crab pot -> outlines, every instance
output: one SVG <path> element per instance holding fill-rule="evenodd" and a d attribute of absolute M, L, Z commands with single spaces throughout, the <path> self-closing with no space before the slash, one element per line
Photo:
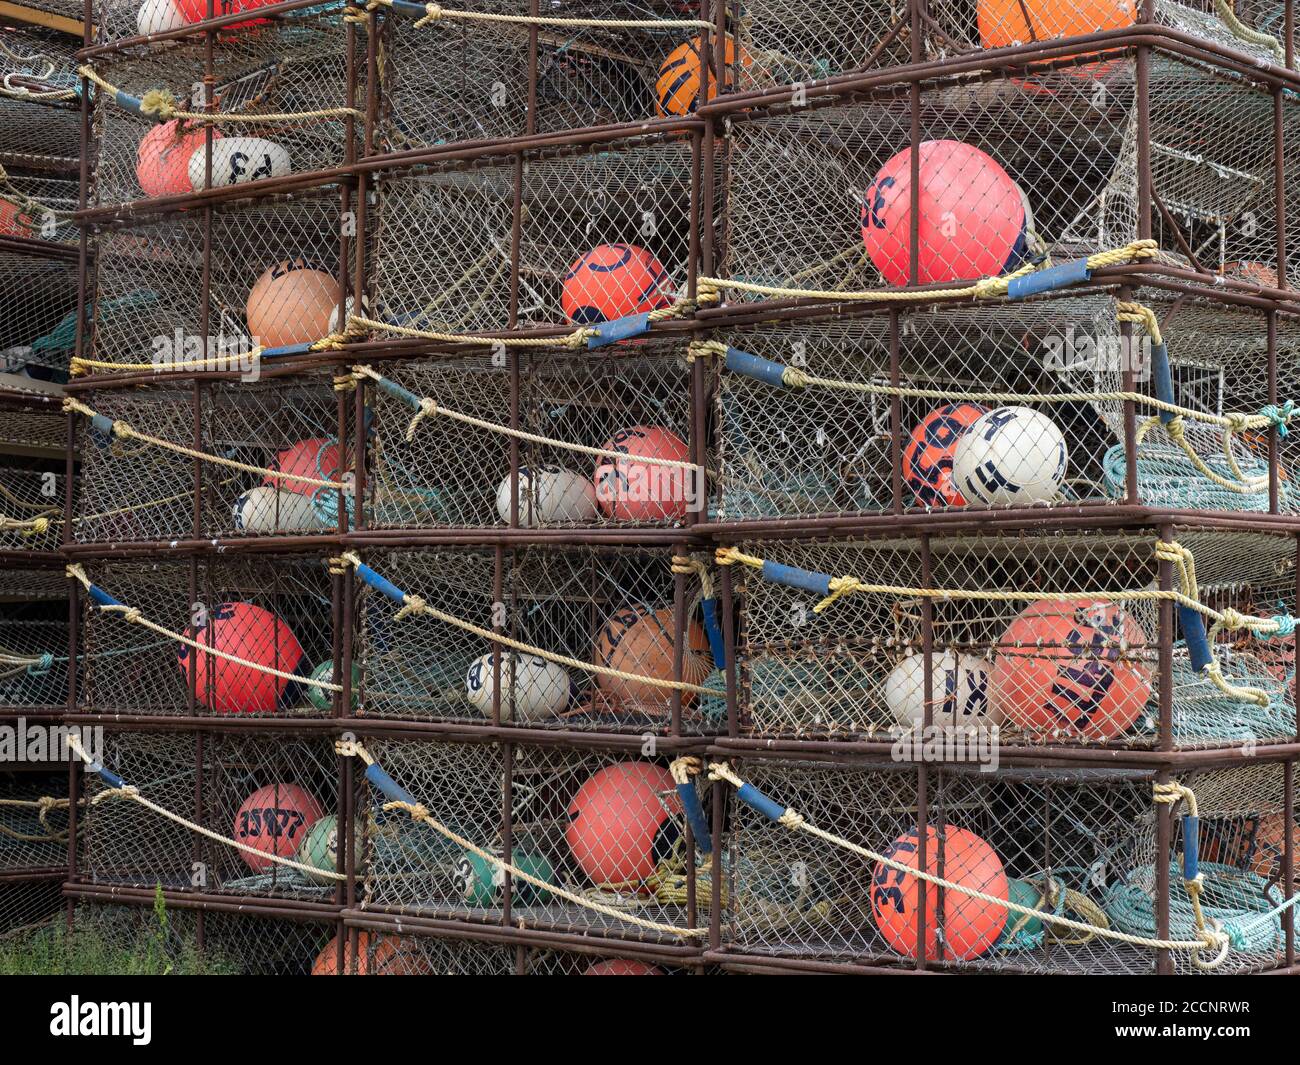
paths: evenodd
<path fill-rule="evenodd" d="M 79 819 L 77 879 L 97 884 L 209 894 L 282 897 L 329 903 L 335 900 L 334 864 L 326 866 L 327 846 L 313 844 L 313 826 L 338 812 L 338 770 L 332 744 L 326 739 L 280 736 L 270 739 L 228 734 L 130 732 L 104 734 L 101 764 L 156 805 L 223 838 L 219 842 L 200 835 L 188 827 L 122 796 L 95 799 L 109 786 L 99 775 L 87 772 L 84 792 L 88 801 Z M 321 873 L 309 875 L 274 861 L 272 856 L 296 861 Z M 253 850 L 241 850 L 227 841 L 235 840 Z"/>
<path fill-rule="evenodd" d="M 1205 618 L 1188 646 L 1184 617 L 1176 634 L 1161 619 L 1161 565 L 1155 558 L 1155 533 L 1095 531 L 1037 535 L 935 536 L 925 542 L 899 538 L 808 544 L 749 544 L 770 565 L 859 578 L 872 586 L 816 610 L 823 596 L 747 574 L 740 599 L 739 696 L 742 730 L 760 736 L 891 738 L 913 725 L 995 727 L 1002 743 L 1033 745 L 1190 748 L 1286 741 L 1295 734 L 1293 638 L 1227 631 L 1203 645 L 1213 620 Z M 1178 531 L 1176 541 L 1191 551 L 1203 606 L 1266 618 L 1294 611 L 1294 543 L 1283 535 Z M 1233 695 L 1221 690 L 1202 669 L 1201 654 L 1213 654 L 1228 685 L 1254 693 Z M 913 592 L 935 588 L 927 620 L 927 601 Z M 1159 663 L 1163 647 L 1171 648 L 1167 672 Z M 982 590 L 986 598 L 965 598 L 964 590 Z"/>
<path fill-rule="evenodd" d="M 48 470 L 11 467 L 0 467 L 0 535 L 0 549 L 11 551 L 29 551 L 36 552 L 54 550 L 59 546 L 66 484 L 65 477 Z"/>
<path fill-rule="evenodd" d="M 690 372 L 682 342 L 650 341 L 632 347 L 613 346 L 602 352 L 522 352 L 518 358 L 518 378 L 492 354 L 377 366 L 391 385 L 367 382 L 369 408 L 373 413 L 366 521 L 370 528 L 483 527 L 552 528 L 682 524 L 696 499 L 697 477 L 684 467 L 620 461 L 573 450 L 563 444 L 643 455 L 683 463 L 691 461 Z M 433 399 L 439 411 L 416 420 L 411 396 Z M 512 429 L 556 443 L 515 439 Z M 512 468 L 512 453 L 517 446 L 517 468 Z"/>
<path fill-rule="evenodd" d="M 920 93 L 917 263 L 911 263 L 911 110 L 906 82 L 865 90 L 856 101 L 769 115 L 734 115 L 724 272 L 736 280 L 786 288 L 855 290 L 913 283 L 941 284 L 1007 273 L 1027 261 L 1069 263 L 1098 251 L 1125 247 L 1140 236 L 1139 114 L 1149 132 L 1152 237 L 1159 243 L 1159 260 L 1167 265 L 1277 277 L 1277 202 L 1294 200 L 1294 176 L 1280 189 L 1274 146 L 1274 97 L 1270 88 L 1157 53 L 1152 56 L 1147 108 L 1141 108 L 1132 59 L 1114 59 L 1101 83 L 1070 68 L 997 72 L 926 82 Z M 1284 137 L 1297 123 L 1296 103 L 1287 99 L 1280 107 Z"/>
<path fill-rule="evenodd" d="M 813 958 L 875 965 L 992 972 L 1099 974 L 1155 973 L 1160 950 L 1109 937 L 1107 931 L 1148 939 L 1196 940 L 1195 924 L 1183 879 L 1187 837 L 1197 834 L 1206 912 L 1222 921 L 1232 945 L 1216 972 L 1241 973 L 1280 967 L 1286 952 L 1282 918 L 1267 912 L 1287 898 L 1289 889 L 1216 840 L 1246 820 L 1280 816 L 1284 796 L 1282 764 L 1259 762 L 1177 775 L 1175 782 L 1192 789 L 1199 803 L 1199 825 L 1189 830 L 1185 805 L 1173 811 L 1153 800 L 1156 776 L 1147 770 L 1112 768 L 1028 769 L 949 764 L 931 767 L 751 761 L 740 766 L 740 776 L 777 802 L 877 857 L 869 858 L 777 824 L 738 802 L 727 848 L 728 889 L 723 938 L 733 952 L 753 956 Z M 944 879 L 953 886 L 922 884 L 912 873 L 879 863 L 882 855 Z M 1168 963 L 1180 975 L 1198 972 L 1189 950 L 1170 949 Z M 1028 915 L 964 893 L 962 887 L 1039 911 Z M 1160 821 L 1168 819 L 1169 846 L 1159 845 Z M 1079 922 L 1084 928 L 1057 925 L 1042 914 Z"/>
<path fill-rule="evenodd" d="M 401 327 L 441 333 L 478 333 L 532 325 L 589 324 L 668 306 L 686 287 L 691 230 L 690 192 L 697 161 L 687 134 L 671 133 L 604 142 L 591 147 L 525 153 L 523 169 L 517 174 L 513 155 L 493 154 L 487 149 L 471 160 L 389 172 L 379 179 L 373 283 L 376 319 Z M 516 190 L 522 197 L 520 236 L 517 250 L 512 239 L 513 201 Z M 518 270 L 518 295 L 512 299 L 512 276 Z"/>
<path fill-rule="evenodd" d="M 362 621 L 358 659 L 363 669 L 362 700 L 365 715 L 566 730 L 637 732 L 715 732 L 723 729 L 723 681 L 713 666 L 712 641 L 720 637 L 707 619 L 714 607 L 705 604 L 696 576 L 682 577 L 680 608 L 687 624 L 680 626 L 671 550 L 644 548 L 551 548 L 532 545 L 497 554 L 472 550 L 394 551 L 369 557 L 369 565 L 409 597 L 417 595 L 440 614 L 416 613 L 397 620 L 398 604 L 371 586 L 360 593 L 358 608 Z M 492 632 L 512 643 L 493 645 Z"/>
<path fill-rule="evenodd" d="M 530 26 L 523 23 L 484 23 L 447 18 L 417 29 L 417 18 L 385 11 L 381 42 L 387 60 L 380 73 L 385 106 L 381 127 L 384 151 L 392 152 L 456 142 L 519 136 L 531 132 L 546 133 L 685 114 L 694 109 L 700 85 L 698 59 L 675 51 L 693 39 L 691 29 L 682 27 L 632 28 L 597 26 L 536 26 L 536 112 L 531 129 L 528 120 L 530 80 Z M 543 10 L 542 17 L 644 21 L 659 18 L 667 22 L 694 16 L 676 5 L 578 2 Z M 516 17 L 529 16 L 529 4 L 520 0 L 499 0 L 476 10 Z M 679 77 L 663 83 L 662 104 L 656 82 L 674 70 Z"/>
<path fill-rule="evenodd" d="M 666 763 L 611 752 L 396 741 L 368 741 L 368 751 L 398 787 L 422 803 L 447 832 L 437 832 L 399 810 L 384 811 L 385 793 L 372 789 L 368 823 L 361 827 L 367 838 L 366 907 L 373 910 L 481 922 L 501 921 L 506 898 L 500 869 L 477 852 L 503 856 L 507 833 L 515 867 L 539 883 L 512 877 L 509 898 L 510 923 L 525 920 L 528 927 L 599 934 L 613 938 L 676 939 L 673 933 L 640 927 L 552 894 L 549 885 L 662 925 L 687 926 L 684 843 L 685 817 Z M 470 850 L 452 838 L 453 834 L 477 849 Z M 503 818 L 502 787 L 509 814 Z"/>
<path fill-rule="evenodd" d="M 270 535 L 323 535 L 338 531 L 342 506 L 349 522 L 352 511 L 350 443 L 352 404 L 335 393 L 327 373 L 294 377 L 207 385 L 149 385 L 91 391 L 78 397 L 102 418 L 78 418 L 83 466 L 81 499 L 73 538 L 84 543 L 166 541 L 191 538 L 245 538 Z M 105 418 L 153 438 L 153 443 L 108 433 Z M 194 450 L 211 458 L 194 459 Z"/>
<path fill-rule="evenodd" d="M 18 729 L 11 738 L 15 746 L 15 756 L 0 773 L 0 883 L 29 873 L 34 879 L 66 865 L 69 818 L 66 805 L 46 808 L 40 805 L 41 799 L 67 799 L 66 773 L 61 766 L 62 750 L 44 751 L 38 746 L 49 742 L 47 736 L 27 734 Z M 18 761 L 29 757 L 40 760 Z M 16 727 L 4 726 L 8 732 Z"/>
<path fill-rule="evenodd" d="M 38 381 L 65 380 L 75 341 L 76 307 L 76 263 L 63 256 L 48 257 L 32 251 L 0 246 L 0 373 Z"/>
<path fill-rule="evenodd" d="M 69 671 L 67 586 L 61 571 L 49 568 L 6 568 L 0 572 L 0 713 L 64 709 Z"/>
<path fill-rule="evenodd" d="M 1136 298 L 1161 320 L 1160 344 L 1118 317 L 1130 312 L 1121 292 L 1108 290 L 1011 302 L 949 304 L 913 312 L 774 322 L 719 332 L 713 339 L 781 374 L 786 383 L 757 375 L 731 355 L 710 359 L 718 473 L 713 485 L 712 514 L 722 521 L 897 511 L 927 513 L 965 508 L 1058 507 L 1132 502 L 1173 509 L 1294 513 L 1298 503 L 1290 472 L 1296 454 L 1292 436 L 1258 425 L 1245 431 L 1225 432 L 1220 415 L 1264 412 L 1292 385 L 1297 328 L 1289 317 L 1275 317 L 1271 342 L 1268 315 L 1254 309 L 1147 290 Z M 1182 409 L 1180 445 L 1157 402 Z M 802 388 L 788 382 L 799 373 L 816 379 Z M 1270 365 L 1278 367 L 1278 385 L 1270 389 Z M 1276 448 L 1278 469 L 1270 469 L 1270 448 Z"/>
<path fill-rule="evenodd" d="M 124 952 L 144 951 L 180 972 L 220 975 L 308 976 L 315 958 L 326 949 L 335 926 L 325 921 L 284 919 L 253 912 L 203 912 L 187 908 L 183 899 L 168 902 L 163 924 L 150 903 L 122 904 L 83 901 L 76 907 L 72 937 Z"/>
<path fill-rule="evenodd" d="M 79 693 L 83 712 L 135 715 L 237 717 L 248 716 L 307 717 L 327 715 L 335 702 L 333 690 L 311 682 L 318 668 L 322 684 L 334 683 L 335 618 L 328 567 L 320 556 L 288 555 L 273 559 L 253 557 L 194 560 L 87 562 L 84 571 L 101 593 L 125 608 L 100 608 L 93 594 L 82 593 L 81 653 L 85 678 Z M 135 622 L 133 611 L 157 629 Z"/>
<path fill-rule="evenodd" d="M 254 380 L 271 359 L 259 360 L 253 353 L 258 345 L 276 350 L 317 341 L 337 330 L 350 309 L 341 287 L 343 226 L 338 188 L 328 186 L 291 198 L 267 198 L 243 206 L 227 204 L 212 209 L 210 240 L 200 215 L 138 216 L 138 220 L 100 229 L 96 234 L 97 292 L 91 335 L 85 347 L 85 356 L 97 362 L 163 371 L 197 366 L 231 370 Z"/>
<path fill-rule="evenodd" d="M 348 33 L 337 11 L 297 14 L 278 25 L 260 18 L 221 36 L 216 68 L 207 70 L 203 35 L 99 55 L 93 63 L 96 74 L 119 92 L 96 91 L 92 134 L 98 146 L 98 163 L 93 176 L 93 203 L 101 207 L 123 204 L 337 167 L 349 157 L 349 138 L 359 138 L 363 118 L 355 99 L 364 100 L 364 57 L 355 75 L 357 87 L 349 88 Z M 194 114 L 214 112 L 225 117 L 216 120 L 170 119 L 146 111 L 158 91 L 169 93 L 175 109 Z M 210 98 L 205 96 L 204 81 L 207 74 L 215 76 Z M 221 145 L 238 137 L 244 143 Z"/>
<path fill-rule="evenodd" d="M 0 54 L 0 74 L 8 90 L 0 100 L 0 160 L 13 180 L 20 169 L 30 175 L 44 174 L 69 176 L 75 206 L 80 134 L 79 103 L 75 95 L 74 54 L 79 44 L 65 37 L 30 31 L 15 24 L 8 32 L 6 51 Z M 66 0 L 45 0 L 31 6 L 53 8 Z"/>

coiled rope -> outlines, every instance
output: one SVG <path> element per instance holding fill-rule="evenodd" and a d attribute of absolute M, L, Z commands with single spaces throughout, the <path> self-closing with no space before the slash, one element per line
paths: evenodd
<path fill-rule="evenodd" d="M 20 831 L 0 822 L 0 834 L 17 841 L 34 843 L 63 841 L 68 838 L 69 830 L 66 826 L 60 829 L 50 825 L 48 821 L 49 814 L 56 810 L 68 810 L 71 800 L 61 797 L 43 796 L 34 800 L 12 799 L 0 799 L 0 808 L 36 809 L 38 823 L 46 830 L 42 835 Z"/>

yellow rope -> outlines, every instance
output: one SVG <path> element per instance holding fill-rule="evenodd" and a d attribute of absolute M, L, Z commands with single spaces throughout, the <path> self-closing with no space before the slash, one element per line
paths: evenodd
<path fill-rule="evenodd" d="M 276 480 L 285 480 L 320 488 L 346 489 L 350 486 L 344 482 L 324 479 L 261 467 L 190 448 L 138 431 L 123 420 L 112 420 L 111 424 L 113 435 L 122 439 L 132 439 L 171 451 L 195 459 Z M 75 412 L 91 418 L 101 417 L 97 411 L 71 397 L 64 397 L 63 406 L 64 413 Z"/>
<path fill-rule="evenodd" d="M 611 906 L 589 899 L 560 887 L 519 868 L 512 863 L 476 845 L 435 819 L 423 804 L 400 801 L 389 801 L 382 806 L 385 811 L 396 809 L 406 812 L 413 820 L 426 825 L 456 845 L 474 854 L 495 867 L 509 873 L 513 877 L 586 909 L 660 933 L 690 938 L 700 937 L 707 934 L 707 930 L 683 928 L 634 916 Z M 338 754 L 347 757 L 359 757 L 368 765 L 375 764 L 374 758 L 357 741 L 336 741 L 335 749 Z"/>
<path fill-rule="evenodd" d="M 1201 967 L 1212 968 L 1221 963 L 1230 945 L 1227 936 L 1220 929 L 1207 927 L 1203 916 L 1197 910 L 1198 940 L 1172 940 L 1136 936 L 1096 924 L 1091 924 L 1020 904 L 938 876 L 878 853 L 811 824 L 793 808 L 787 808 L 777 822 L 791 831 L 802 831 L 831 844 L 901 873 L 1038 920 L 1044 923 L 1101 938 L 1105 938 L 1153 949 L 1191 951 L 1199 958 L 1202 950 L 1212 950 L 1220 952 L 1212 961 L 1200 960 Z M 738 790 L 746 783 L 725 763 L 709 763 L 709 780 L 725 781 Z"/>
<path fill-rule="evenodd" d="M 364 119 L 364 114 L 355 108 L 337 107 L 300 112 L 243 114 L 231 112 L 196 112 L 177 108 L 175 98 L 168 89 L 151 89 L 142 94 L 140 109 L 145 115 L 162 120 L 181 119 L 191 122 L 212 124 L 235 123 L 269 123 L 321 118 L 343 118 L 350 117 Z M 122 90 L 103 79 L 88 65 L 78 66 L 78 73 L 109 94 L 116 95 Z"/>
<path fill-rule="evenodd" d="M 710 30 L 715 28 L 711 22 L 695 19 L 661 20 L 640 20 L 585 18 L 570 18 L 486 13 L 445 8 L 435 3 L 422 4 L 426 14 L 414 24 L 417 29 L 444 19 L 474 22 L 562 28 L 653 29 L 697 29 Z M 366 5 L 368 12 L 382 7 L 393 8 L 393 0 L 370 0 Z"/>
<path fill-rule="evenodd" d="M 126 798 L 143 806 L 155 813 L 215 842 L 232 847 L 251 855 L 301 872 L 308 875 L 338 881 L 346 879 L 345 875 L 332 870 L 320 869 L 271 852 L 263 851 L 234 839 L 223 836 L 146 799 L 135 786 L 127 785 L 119 788 L 108 787 L 97 793 L 91 801 L 92 805 L 113 798 Z M 69 748 L 89 766 L 94 767 L 94 761 L 83 749 L 77 736 L 68 733 L 66 740 Z"/>
<path fill-rule="evenodd" d="M 120 614 L 127 623 L 135 624 L 199 651 L 268 675 L 332 692 L 342 692 L 341 685 L 276 669 L 263 664 L 251 661 L 175 632 L 144 617 L 139 609 L 125 605 L 104 604 L 98 607 L 104 612 Z M 92 587 L 92 583 L 79 564 L 70 564 L 65 567 L 65 573 L 78 581 L 88 592 Z"/>
<path fill-rule="evenodd" d="M 1003 276 L 984 278 L 970 285 L 943 289 L 892 288 L 858 291 L 849 291 L 787 288 L 709 277 L 698 277 L 697 285 L 780 298 L 802 298 L 858 302 L 923 302 L 960 298 L 988 299 L 1006 296 L 1011 282 L 1035 272 L 1034 264 L 1027 264 Z M 1121 248 L 1095 253 L 1087 258 L 1088 268 L 1094 270 L 1109 266 L 1150 259 L 1156 255 L 1158 245 L 1153 239 L 1135 241 Z"/>
<path fill-rule="evenodd" d="M 395 620 L 402 620 L 412 614 L 423 614 L 478 636 L 488 641 L 574 669 L 669 690 L 676 690 L 697 694 L 714 694 L 709 689 L 683 681 L 677 681 L 630 673 L 563 655 L 511 638 L 436 609 L 419 596 L 404 593 L 403 604 L 395 616 Z M 336 559 L 330 560 L 332 564 L 345 563 L 356 567 L 363 564 L 356 552 L 346 552 Z"/>
<path fill-rule="evenodd" d="M 1236 14 L 1231 0 L 1214 0 L 1216 12 L 1232 34 L 1245 42 L 1262 46 L 1271 51 L 1277 62 L 1286 66 L 1286 52 L 1283 44 L 1271 35 L 1250 28 L 1240 21 Z"/>
<path fill-rule="evenodd" d="M 47 821 L 48 814 L 54 810 L 66 810 L 70 805 L 70 800 L 62 797 L 44 796 L 34 800 L 8 799 L 0 799 L 0 807 L 36 809 L 38 822 L 46 829 L 46 833 L 41 835 L 23 832 L 0 823 L 0 834 L 20 842 L 49 842 L 66 840 L 69 834 L 67 826 L 61 829 L 52 828 Z"/>

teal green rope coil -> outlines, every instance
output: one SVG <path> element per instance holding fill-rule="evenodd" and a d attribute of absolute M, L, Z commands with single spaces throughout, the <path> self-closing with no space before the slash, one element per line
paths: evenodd
<path fill-rule="evenodd" d="M 1272 739 L 1292 735 L 1295 713 L 1287 685 L 1272 674 L 1252 655 L 1235 653 L 1230 657 L 1220 655 L 1220 663 L 1224 676 L 1231 684 L 1258 688 L 1270 694 L 1269 706 L 1232 699 L 1224 694 L 1195 669 L 1186 657 L 1176 656 L 1172 662 L 1173 706 L 1172 732 L 1175 743 L 1210 739 L 1228 742 Z"/>
<path fill-rule="evenodd" d="M 1178 447 L 1144 444 L 1140 447 L 1137 462 L 1137 479 L 1140 502 L 1148 505 L 1184 509 L 1261 512 L 1269 510 L 1269 494 L 1267 490 L 1248 493 L 1238 493 L 1227 490 L 1203 475 Z M 1126 454 L 1123 445 L 1113 445 L 1103 457 L 1103 474 L 1107 493 L 1111 498 L 1120 499 L 1125 495 L 1127 467 Z M 1252 455 L 1238 455 L 1238 464 L 1243 475 L 1249 478 L 1266 478 L 1269 470 L 1268 463 Z M 1236 480 L 1236 476 L 1223 456 L 1204 456 L 1205 465 L 1227 480 Z M 1287 503 L 1291 494 L 1288 484 L 1279 481 L 1280 503 Z"/>

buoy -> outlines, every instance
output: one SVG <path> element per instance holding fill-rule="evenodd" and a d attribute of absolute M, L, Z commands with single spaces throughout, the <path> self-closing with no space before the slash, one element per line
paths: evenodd
<path fill-rule="evenodd" d="M 1253 815 L 1234 820 L 1226 825 L 1203 825 L 1200 855 L 1203 861 L 1219 863 L 1250 871 L 1271 883 L 1282 883 L 1284 875 L 1284 853 L 1286 844 L 1285 813 L 1281 811 L 1261 816 Z M 1300 826 L 1293 822 L 1291 828 L 1293 856 L 1300 855 Z M 1300 862 L 1293 858 L 1297 866 L 1293 871 L 1293 881 L 1300 881 Z"/>
<path fill-rule="evenodd" d="M 286 175 L 292 170 L 289 152 L 279 144 L 262 138 L 244 137 L 226 137 L 214 143 L 212 153 L 212 185 L 205 184 L 206 166 L 206 153 L 202 146 L 191 155 L 188 164 L 188 175 L 193 189 L 198 190 L 208 187 L 223 187 Z"/>
<path fill-rule="evenodd" d="M 698 105 L 701 80 L 703 38 L 695 38 L 679 45 L 670 52 L 660 66 L 656 86 L 656 92 L 659 114 L 663 116 L 684 116 L 694 113 Z M 736 46 L 732 37 L 724 37 L 725 66 L 723 80 L 724 92 L 731 92 L 734 88 L 732 74 L 736 58 Z M 716 52 L 711 51 L 705 98 L 711 100 L 717 96 Z M 743 66 L 750 65 L 750 57 L 742 49 L 739 62 Z"/>
<path fill-rule="evenodd" d="M 333 694 L 327 690 L 311 685 L 305 685 L 307 699 L 312 706 L 321 711 L 330 711 L 333 706 Z M 314 668 L 309 675 L 311 679 L 327 682 L 333 682 L 334 665 L 332 660 L 326 660 Z M 354 711 L 358 705 L 361 680 L 361 670 L 354 662 L 351 671 L 351 706 Z"/>
<path fill-rule="evenodd" d="M 578 324 L 595 324 L 668 306 L 673 301 L 666 289 L 668 279 L 666 271 L 654 255 L 644 248 L 628 244 L 602 244 L 590 250 L 572 264 L 562 284 L 561 306 L 569 320 Z"/>
<path fill-rule="evenodd" d="M 980 405 L 966 402 L 943 406 L 932 411 L 914 427 L 902 452 L 902 471 L 904 479 L 914 492 L 918 504 L 929 507 L 962 506 L 967 502 L 953 482 L 954 453 L 959 439 L 988 409 Z"/>
<path fill-rule="evenodd" d="M 265 671 L 270 668 L 290 674 L 299 668 L 303 655 L 302 647 L 286 623 L 270 611 L 249 602 L 219 603 L 210 610 L 205 624 L 190 626 L 186 631 L 189 638 L 208 648 L 254 663 L 258 668 L 184 645 L 178 651 L 178 661 L 187 683 L 192 683 L 192 671 L 197 667 L 197 700 L 217 713 L 271 713 L 290 682 Z"/>
<path fill-rule="evenodd" d="M 1105 601 L 1052 600 L 1033 603 L 1014 619 L 997 644 L 989 679 L 990 700 L 1002 713 L 1005 721 L 1024 729 L 1092 739 L 1112 739 L 1126 732 L 1138 718 L 1151 695 L 1150 670 L 1132 659 L 1146 647 L 1146 636 L 1139 624 L 1123 609 Z"/>
<path fill-rule="evenodd" d="M 671 774 L 666 768 L 643 761 L 620 762 L 599 770 L 583 784 L 568 807 L 569 823 L 566 829 L 567 842 L 579 867 L 594 884 L 619 884 L 644 880 L 653 874 L 659 861 L 669 855 L 678 836 L 678 826 L 669 813 L 681 813 Z M 660 796 L 670 792 L 666 801 Z"/>
<path fill-rule="evenodd" d="M 154 127 L 144 135 L 138 146 L 136 173 L 139 185 L 146 196 L 152 198 L 185 194 L 194 191 L 190 180 L 189 161 L 196 151 L 202 152 L 205 147 L 205 131 L 201 128 L 182 128 L 180 120 L 170 120 Z M 220 140 L 221 134 L 213 129 L 213 140 Z"/>
<path fill-rule="evenodd" d="M 609 617 L 601 628 L 595 642 L 594 663 L 623 673 L 663 680 L 674 680 L 674 611 L 669 606 L 655 611 L 645 604 L 632 604 Z M 650 684 L 643 680 L 597 674 L 597 686 L 620 709 L 656 714 L 667 712 L 671 705 L 672 689 Z M 688 624 L 682 667 L 682 681 L 700 686 L 713 667 L 707 638 L 702 627 L 693 621 Z M 694 692 L 683 692 L 681 704 L 684 710 L 693 702 Z"/>
<path fill-rule="evenodd" d="M 981 42 L 984 48 L 998 48 L 1084 35 L 1131 26 L 1136 22 L 1136 0 L 979 0 L 977 14 Z"/>
<path fill-rule="evenodd" d="M 329 334 L 331 318 L 341 300 L 337 278 L 300 258 L 282 261 L 265 271 L 254 284 L 247 301 L 246 314 L 248 330 L 256 342 L 267 347 L 277 347 L 317 341 Z"/>
<path fill-rule="evenodd" d="M 987 686 L 989 665 L 983 658 L 947 651 L 931 653 L 932 667 L 931 682 L 932 724 L 947 726 L 987 726 L 1001 723 L 1001 712 L 989 703 Z M 886 678 L 884 689 L 885 701 L 897 723 L 904 725 L 919 725 L 923 723 L 925 710 L 924 689 L 924 654 L 911 654 L 900 661 Z"/>
<path fill-rule="evenodd" d="M 137 12 L 136 22 L 138 33 L 144 36 L 179 28 L 186 24 L 186 19 L 172 0 L 145 0 Z"/>
<path fill-rule="evenodd" d="M 959 141 L 935 140 L 920 144 L 919 247 L 917 284 L 939 283 L 1003 274 L 1019 265 L 1026 245 L 1026 211 L 1019 187 L 996 161 L 979 149 Z M 862 237 L 871 259 L 889 285 L 903 286 L 909 283 L 911 239 L 910 231 L 911 148 L 898 152 L 883 166 L 868 189 L 861 210 Z"/>
<path fill-rule="evenodd" d="M 690 471 L 682 467 L 635 461 L 638 457 L 685 462 L 690 460 L 688 444 L 668 430 L 651 426 L 637 425 L 621 431 L 601 445 L 603 450 L 623 453 L 629 458 L 619 460 L 601 459 L 594 475 L 594 492 L 601 511 L 605 516 L 621 521 L 646 522 L 679 520 L 685 517 L 692 488 Z"/>
<path fill-rule="evenodd" d="M 215 0 L 213 17 L 217 17 L 252 10 L 278 2 L 280 0 Z M 178 8 L 188 23 L 193 23 L 207 19 L 207 0 L 175 0 Z M 228 25 L 224 29 L 235 29 L 262 24 L 269 20 L 262 18 L 255 18 Z"/>
<path fill-rule="evenodd" d="M 338 481 L 340 470 L 340 450 L 337 441 L 329 438 L 315 438 L 297 442 L 289 447 L 279 451 L 269 468 L 281 473 L 330 481 Z M 266 485 L 278 488 L 281 493 L 289 493 L 312 497 L 321 489 L 304 481 L 267 476 L 263 478 Z M 335 493 L 337 489 L 324 489 Z"/>
<path fill-rule="evenodd" d="M 665 975 L 662 969 L 639 961 L 628 959 L 611 959 L 594 963 L 585 970 L 581 975 Z"/>
<path fill-rule="evenodd" d="M 589 523 L 597 517 L 596 490 L 591 479 L 579 473 L 553 466 L 535 468 L 521 468 L 518 475 L 517 488 L 519 526 L 527 528 L 563 523 Z M 508 473 L 498 487 L 496 498 L 497 511 L 502 521 L 509 522 L 511 509 L 511 478 Z"/>
<path fill-rule="evenodd" d="M 315 511 L 311 496 L 264 485 L 244 491 L 236 499 L 232 508 L 235 530 L 253 533 L 319 531 L 325 527 Z M 295 482 L 283 481 L 286 486 Z"/>
<path fill-rule="evenodd" d="M 1027 407 L 1001 407 L 984 414 L 962 434 L 955 444 L 953 466 L 953 486 L 970 503 L 1025 506 L 1053 500 L 1064 481 L 1067 468 L 1068 453 L 1063 433 L 1047 415 Z"/>
<path fill-rule="evenodd" d="M 302 864 L 326 872 L 335 872 L 338 858 L 338 823 L 336 815 L 330 814 L 318 818 L 307 831 L 298 848 L 295 860 Z M 358 876 L 363 875 L 363 849 L 360 831 L 353 833 L 353 853 L 354 869 Z M 328 885 L 338 882 L 331 877 L 310 873 L 303 874 L 314 883 Z"/>
<path fill-rule="evenodd" d="M 897 838 L 883 854 L 891 860 L 1009 902 L 1009 884 L 1001 860 L 987 842 L 968 830 L 945 825 L 941 836 L 934 826 L 926 826 L 926 861 L 920 862 L 918 830 L 914 829 Z M 932 959 L 939 957 L 939 931 L 941 927 L 944 958 L 969 960 L 985 954 L 998 940 L 1010 911 L 1000 905 L 927 883 L 925 887 L 926 957 Z M 874 869 L 871 895 L 873 916 L 878 930 L 891 948 L 906 957 L 917 958 L 920 884 L 916 877 L 878 862 Z M 942 921 L 939 917 L 939 895 L 944 899 Z"/>
<path fill-rule="evenodd" d="M 324 814 L 323 808 L 316 798 L 296 784 L 276 783 L 259 788 L 246 798 L 235 815 L 233 838 L 265 855 L 293 858 L 310 829 Z M 243 860 L 255 872 L 269 871 L 275 863 L 270 858 L 240 850 Z"/>
<path fill-rule="evenodd" d="M 4 198 L 0 198 L 0 236 L 7 236 L 29 238 L 33 236 L 37 227 L 30 214 L 16 204 Z"/>
<path fill-rule="evenodd" d="M 455 878 L 463 899 L 471 906 L 487 908 L 500 906 L 503 895 L 505 872 L 501 867 L 472 852 L 465 852 L 458 863 Z M 523 872 L 547 883 L 554 883 L 555 871 L 545 857 L 521 850 L 515 850 L 510 864 Z M 526 906 L 545 904 L 552 897 L 550 892 L 514 875 L 512 879 L 512 904 Z"/>
<path fill-rule="evenodd" d="M 358 958 L 354 959 L 350 938 L 345 933 L 343 975 L 427 975 L 431 973 L 431 966 L 416 941 L 389 935 L 381 936 L 362 931 L 357 934 Z M 336 935 L 318 955 L 312 966 L 311 976 L 339 975 L 338 960 L 338 936 Z"/>
<path fill-rule="evenodd" d="M 571 679 L 564 667 L 539 656 L 523 653 L 503 652 L 500 657 L 500 674 L 502 685 L 500 712 L 502 720 L 536 721 L 556 716 L 567 708 L 571 695 Z M 488 653 L 475 660 L 469 668 L 466 680 L 467 698 L 471 705 L 486 717 L 491 717 L 495 689 L 494 654 Z"/>

